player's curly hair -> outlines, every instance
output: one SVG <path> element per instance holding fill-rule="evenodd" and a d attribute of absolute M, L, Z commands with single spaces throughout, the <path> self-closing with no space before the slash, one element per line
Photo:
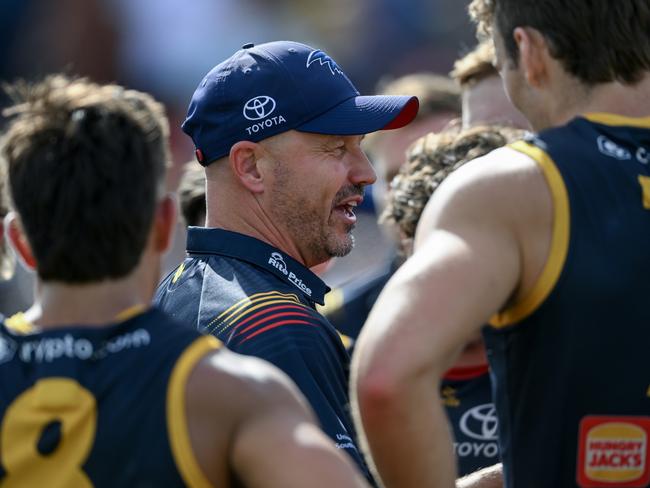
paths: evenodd
<path fill-rule="evenodd" d="M 522 130 L 503 126 L 485 126 L 472 127 L 464 130 L 454 127 L 440 133 L 430 133 L 415 141 L 409 148 L 406 161 L 392 182 L 386 207 L 380 218 L 380 222 L 397 226 L 404 242 L 402 252 L 406 248 L 405 244 L 413 238 L 422 212 L 430 197 L 449 174 L 467 162 L 489 153 L 493 150 L 519 139 L 526 133 Z"/>
<path fill-rule="evenodd" d="M 3 112 L 12 119 L 0 145 L 0 156 L 6 161 L 10 202 L 17 212 L 37 263 L 37 273 L 42 280 L 72 283 L 87 283 L 126 276 L 137 265 L 150 233 L 157 201 L 165 189 L 165 172 L 169 159 L 168 140 L 169 130 L 163 107 L 149 95 L 115 85 L 99 85 L 82 78 L 72 78 L 62 75 L 52 75 L 35 84 L 20 82 L 5 88 L 14 101 L 14 105 Z"/>

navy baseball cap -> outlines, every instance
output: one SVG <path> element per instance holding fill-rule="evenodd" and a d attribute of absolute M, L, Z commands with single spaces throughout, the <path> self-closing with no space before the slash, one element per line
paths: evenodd
<path fill-rule="evenodd" d="M 206 75 L 194 93 L 182 128 L 195 142 L 197 160 L 204 166 L 229 154 L 231 147 L 238 141 L 247 140 L 255 142 L 292 129 L 305 132 L 338 135 L 360 135 L 380 130 L 395 129 L 405 126 L 416 117 L 419 106 L 418 97 L 402 96 L 362 96 L 336 63 L 322 51 L 300 43 L 289 41 L 277 41 L 258 45 L 248 44 L 228 59 L 215 67 Z"/>

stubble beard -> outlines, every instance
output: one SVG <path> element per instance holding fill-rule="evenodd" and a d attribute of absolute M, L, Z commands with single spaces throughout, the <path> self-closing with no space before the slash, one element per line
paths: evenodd
<path fill-rule="evenodd" d="M 310 204 L 310 200 L 302 199 L 292 203 L 284 198 L 277 198 L 272 210 L 277 220 L 283 223 L 292 239 L 301 249 L 307 249 L 311 259 L 315 262 L 310 264 L 310 266 L 324 262 L 333 257 L 341 257 L 351 253 L 355 241 L 352 232 L 354 225 L 346 226 L 345 233 L 342 237 L 335 231 L 335 225 L 332 221 L 333 213 L 329 215 L 327 222 L 323 224 L 322 216 Z"/>
<path fill-rule="evenodd" d="M 336 223 L 332 221 L 334 217 L 333 210 L 329 215 L 327 221 L 323 223 L 323 216 L 314 205 L 313 201 L 307 198 L 296 198 L 288 187 L 283 185 L 275 189 L 275 196 L 271 210 L 277 222 L 282 222 L 288 233 L 299 248 L 307 250 L 311 262 L 306 264 L 312 266 L 322 263 L 333 257 L 341 257 L 350 253 L 354 247 L 355 240 L 352 231 L 355 225 L 347 225 L 343 237 L 336 230 Z"/>

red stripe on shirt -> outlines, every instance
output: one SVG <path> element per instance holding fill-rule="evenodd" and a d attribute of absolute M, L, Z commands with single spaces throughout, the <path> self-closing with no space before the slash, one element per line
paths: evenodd
<path fill-rule="evenodd" d="M 282 304 L 260 310 L 252 315 L 235 324 L 234 325 L 233 330 L 236 330 L 244 325 L 250 321 L 262 315 L 273 311 L 280 310 L 287 310 L 294 309 L 300 312 L 305 313 L 305 308 L 301 306 L 297 305 L 289 304 Z"/>
<path fill-rule="evenodd" d="M 260 334 L 269 330 L 286 325 L 294 325 L 299 324 L 313 326 L 317 326 L 317 324 L 310 322 L 299 320 L 286 320 L 284 321 L 276 322 L 260 329 L 254 332 L 244 339 L 241 343 L 242 344 L 247 341 Z"/>
<path fill-rule="evenodd" d="M 298 316 L 302 317 L 311 318 L 311 315 L 302 311 L 300 313 L 293 311 L 288 311 L 275 314 L 265 317 L 249 325 L 235 334 L 235 337 L 245 333 L 254 328 L 264 323 L 277 318 L 286 317 Z M 233 329 L 235 330 L 240 327 L 243 323 L 238 325 Z M 254 315 L 259 315 L 264 312 L 259 313 Z"/>

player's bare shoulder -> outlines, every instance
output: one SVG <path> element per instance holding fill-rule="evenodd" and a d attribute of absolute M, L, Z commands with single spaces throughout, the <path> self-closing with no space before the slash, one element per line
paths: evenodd
<path fill-rule="evenodd" d="M 255 357 L 234 353 L 223 347 L 205 356 L 197 365 L 188 382 L 188 395 L 192 397 L 196 394 L 196 403 L 203 402 L 209 404 L 218 403 L 219 407 L 228 411 L 233 409 L 235 413 L 243 414 L 246 407 L 257 408 L 278 402 L 286 402 L 297 403 L 307 416 L 312 414 L 301 396 L 297 394 L 297 390 L 295 386 L 285 374 L 268 363 Z"/>
<path fill-rule="evenodd" d="M 296 387 L 282 371 L 258 358 L 240 355 L 222 348 L 207 355 L 198 362 L 187 383 L 187 414 L 191 444 L 197 460 L 211 483 L 215 486 L 281 487 L 286 488 L 308 486 L 321 487 L 340 486 L 357 488 L 367 486 L 345 453 L 339 452 L 331 441 L 316 425 L 315 416 Z"/>
<path fill-rule="evenodd" d="M 233 486 L 234 461 L 235 453 L 244 433 L 256 418 L 263 419 L 281 407 L 289 414 L 312 421 L 312 415 L 286 376 L 274 367 L 257 358 L 236 354 L 222 347 L 208 353 L 197 362 L 187 379 L 185 393 L 185 416 L 190 444 L 200 470 L 213 486 Z"/>
<path fill-rule="evenodd" d="M 552 163 L 536 154 L 532 145 L 522 141 L 493 151 L 462 166 L 445 180 L 424 209 L 416 233 L 415 248 L 424 247 L 427 240 L 435 231 L 445 231 L 464 236 L 478 236 L 473 245 L 487 255 L 489 247 L 493 248 L 492 259 L 496 256 L 504 260 L 515 259 L 521 264 L 513 294 L 515 300 L 528 294 L 535 284 L 547 261 L 554 230 L 555 212 L 553 180 L 559 177 Z M 530 154 L 519 149 L 530 150 Z M 505 268 L 505 263 L 497 266 Z"/>
<path fill-rule="evenodd" d="M 549 221 L 552 217 L 552 201 L 545 175 L 538 162 L 529 155 L 514 148 L 520 143 L 497 149 L 465 164 L 449 175 L 437 190 L 423 212 L 416 235 L 416 246 L 424 240 L 433 229 L 440 228 L 460 221 L 472 223 L 489 222 L 518 235 L 525 231 L 530 222 Z"/>

